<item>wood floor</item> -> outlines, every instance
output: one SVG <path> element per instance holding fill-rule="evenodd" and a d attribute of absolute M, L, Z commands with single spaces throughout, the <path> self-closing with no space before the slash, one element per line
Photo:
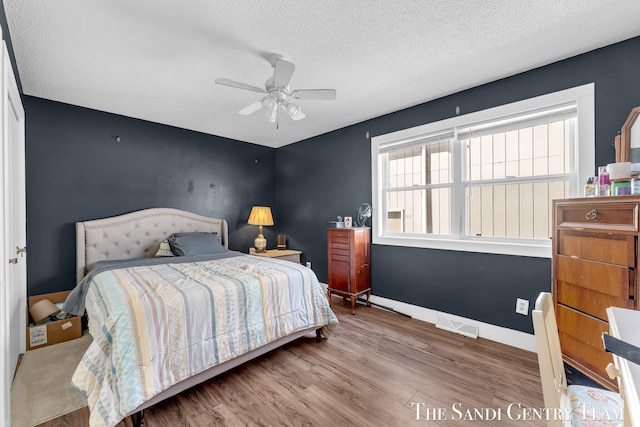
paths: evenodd
<path fill-rule="evenodd" d="M 382 310 L 358 305 L 356 316 L 350 315 L 350 304 L 334 295 L 333 308 L 341 321 L 331 338 L 315 344 L 314 338 L 304 338 L 237 368 L 145 411 L 145 427 L 168 426 L 399 426 L 415 425 L 436 426 L 545 426 L 545 421 L 517 418 L 523 416 L 524 408 L 543 408 L 543 401 L 536 354 L 483 339 L 474 339 L 437 329 L 433 325 Z M 88 409 L 84 408 L 39 426 L 44 427 L 81 426 L 88 425 Z M 131 426 L 129 419 L 120 423 L 118 427 Z M 419 406 L 421 419 L 415 420 Z M 511 418 L 507 409 L 511 403 Z"/>

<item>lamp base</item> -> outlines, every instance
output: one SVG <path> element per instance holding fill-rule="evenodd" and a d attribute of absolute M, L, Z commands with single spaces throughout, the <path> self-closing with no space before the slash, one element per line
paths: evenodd
<path fill-rule="evenodd" d="M 258 253 L 262 253 L 266 252 L 267 241 L 266 240 L 262 234 L 260 234 L 254 241 L 254 246 L 257 254 Z"/>

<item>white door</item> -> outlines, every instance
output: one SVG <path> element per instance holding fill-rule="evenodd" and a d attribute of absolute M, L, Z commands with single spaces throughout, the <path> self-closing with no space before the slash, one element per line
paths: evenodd
<path fill-rule="evenodd" d="M 4 156 L 4 141 L 0 149 L 0 164 L 2 168 L 0 175 L 0 243 L 0 275 L 0 388 L 0 425 L 10 426 L 10 385 L 11 381 L 10 370 L 10 356 L 9 315 L 6 309 L 8 307 L 5 282 L 7 266 L 7 258 L 5 252 L 5 244 L 6 240 L 5 231 L 5 198 L 4 194 L 5 184 L 5 175 L 4 171 L 6 163 Z M 0 82 L 2 74 L 0 65 Z"/>
<path fill-rule="evenodd" d="M 26 210 L 25 183 L 25 117 L 19 93 L 5 44 L 3 42 L 2 63 L 2 138 L 3 164 L 3 198 L 4 258 L 0 260 L 4 264 L 2 282 L 4 297 L 3 311 L 4 341 L 4 390 L 3 397 L 5 401 L 2 405 L 7 406 L 3 417 L 10 417 L 10 401 L 4 396 L 10 396 L 10 388 L 19 355 L 26 351 Z"/>

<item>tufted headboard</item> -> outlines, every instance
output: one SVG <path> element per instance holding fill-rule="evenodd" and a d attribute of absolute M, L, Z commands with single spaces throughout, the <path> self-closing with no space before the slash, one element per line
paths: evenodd
<path fill-rule="evenodd" d="M 77 282 L 81 280 L 86 273 L 86 267 L 98 261 L 153 257 L 159 247 L 160 242 L 176 232 L 217 232 L 223 246 L 228 249 L 228 225 L 224 219 L 211 218 L 172 208 L 152 208 L 107 218 L 80 222 L 76 222 L 77 262 Z"/>

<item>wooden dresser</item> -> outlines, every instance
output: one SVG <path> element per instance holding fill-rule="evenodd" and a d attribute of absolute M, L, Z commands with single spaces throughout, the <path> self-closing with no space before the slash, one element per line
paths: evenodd
<path fill-rule="evenodd" d="M 640 195 L 554 200 L 553 205 L 554 234 L 553 239 L 553 293 L 561 345 L 565 361 L 596 381 L 609 388 L 616 389 L 616 382 L 608 377 L 604 369 L 612 360 L 612 356 L 604 351 L 601 334 L 609 331 L 606 309 L 611 306 L 638 310 L 638 257 L 640 209 Z"/>
<path fill-rule="evenodd" d="M 364 227 L 357 228 L 328 228 L 328 286 L 327 295 L 330 302 L 332 293 L 340 295 L 351 300 L 352 314 L 355 314 L 356 298 L 362 294 L 367 293 L 367 305 L 371 306 L 369 302 L 371 288 L 370 283 L 370 228 Z"/>

